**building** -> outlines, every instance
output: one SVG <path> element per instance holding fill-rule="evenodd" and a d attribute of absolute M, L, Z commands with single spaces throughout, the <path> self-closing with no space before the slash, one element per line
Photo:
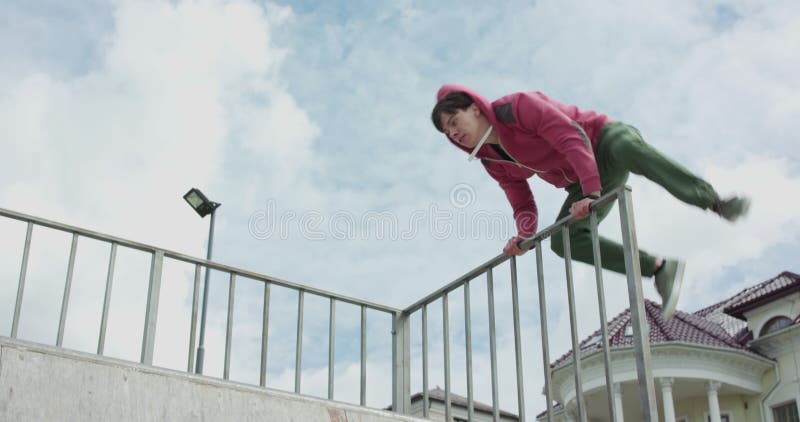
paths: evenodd
<path fill-rule="evenodd" d="M 428 409 L 429 413 L 427 419 L 435 421 L 445 421 L 445 391 L 437 386 L 436 388 L 429 390 L 429 398 Z M 468 398 L 450 392 L 450 397 L 452 422 L 468 422 Z M 473 400 L 473 422 L 488 422 L 493 420 L 493 406 Z M 423 394 L 420 392 L 411 396 L 411 407 L 410 416 L 421 418 L 425 415 L 423 411 L 424 405 Z M 499 412 L 499 422 L 515 422 L 519 421 L 518 415 L 500 409 Z M 392 410 L 391 405 L 385 410 Z"/>
<path fill-rule="evenodd" d="M 800 399 L 800 275 L 790 272 L 783 272 L 775 277 L 743 290 L 727 299 L 692 313 L 678 311 L 670 321 L 663 321 L 659 304 L 646 300 L 645 307 L 651 351 L 651 363 L 656 392 L 659 420 L 669 422 L 733 421 L 799 422 L 798 403 Z M 613 404 L 619 420 L 637 420 L 640 413 L 637 380 L 633 347 L 630 309 L 614 317 L 608 324 L 614 387 Z M 609 421 L 601 332 L 598 330 L 580 343 L 582 378 L 586 412 L 590 421 Z M 553 421 L 574 421 L 575 409 L 575 390 L 571 351 L 551 364 L 553 397 L 557 403 L 553 411 Z M 547 420 L 545 411 L 537 416 L 537 420 Z"/>

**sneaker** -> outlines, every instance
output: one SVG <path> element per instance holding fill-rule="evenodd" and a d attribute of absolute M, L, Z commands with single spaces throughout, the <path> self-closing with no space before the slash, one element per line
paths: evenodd
<path fill-rule="evenodd" d="M 677 260 L 665 260 L 655 276 L 655 285 L 658 292 L 662 299 L 662 315 L 665 320 L 669 320 L 673 315 L 675 311 L 680 292 L 685 265 L 685 262 Z"/>
<path fill-rule="evenodd" d="M 744 216 L 749 212 L 750 202 L 749 198 L 734 196 L 725 199 L 719 200 L 712 205 L 711 210 L 730 222 L 734 222 L 739 218 Z"/>

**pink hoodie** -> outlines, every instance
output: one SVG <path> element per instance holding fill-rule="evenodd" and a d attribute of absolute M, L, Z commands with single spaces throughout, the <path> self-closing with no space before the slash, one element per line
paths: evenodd
<path fill-rule="evenodd" d="M 535 174 L 556 187 L 562 188 L 579 182 L 584 194 L 602 189 L 594 155 L 602 127 L 613 121 L 604 115 L 591 111 L 581 111 L 577 107 L 563 104 L 549 98 L 540 92 L 522 92 L 510 94 L 490 103 L 484 98 L 466 87 L 448 84 L 441 87 L 437 94 L 437 101 L 454 92 L 463 92 L 470 96 L 498 135 L 502 146 L 515 162 L 505 160 L 488 144 L 483 145 L 477 154 L 489 174 L 500 183 L 513 209 L 519 236 L 526 238 L 535 234 L 538 221 L 538 212 L 527 179 Z M 447 137 L 453 144 L 470 154 L 471 150 Z"/>

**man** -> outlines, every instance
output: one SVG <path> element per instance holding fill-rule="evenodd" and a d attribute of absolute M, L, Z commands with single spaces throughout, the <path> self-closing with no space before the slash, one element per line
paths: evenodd
<path fill-rule="evenodd" d="M 456 85 L 443 85 L 437 95 L 437 102 L 432 112 L 433 125 L 455 145 L 470 154 L 470 159 L 479 158 L 487 172 L 496 180 L 504 191 L 513 209 L 518 235 L 509 240 L 503 251 L 509 255 L 523 255 L 517 243 L 536 233 L 538 213 L 527 179 L 535 174 L 558 188 L 565 188 L 568 194 L 557 219 L 570 215 L 576 220 L 570 227 L 571 258 L 593 264 L 590 225 L 587 219 L 590 204 L 603 194 L 623 185 L 631 172 L 641 175 L 659 184 L 681 201 L 714 212 L 726 220 L 734 221 L 748 212 L 749 200 L 742 197 L 732 197 L 722 200 L 712 186 L 646 143 L 637 129 L 621 122 L 614 122 L 604 115 L 557 102 L 538 92 L 513 93 L 491 103 L 468 88 Z M 672 316 L 679 296 L 684 266 L 683 261 L 654 256 L 640 249 L 641 275 L 655 278 L 655 286 L 662 299 L 662 310 L 665 320 Z M 623 248 L 619 243 L 600 237 L 600 246 L 603 268 L 621 273 L 625 272 Z M 559 256 L 564 256 L 562 236 L 559 232 L 552 236 L 551 247 Z M 597 209 L 598 220 L 605 218 L 614 204 L 610 203 Z"/>

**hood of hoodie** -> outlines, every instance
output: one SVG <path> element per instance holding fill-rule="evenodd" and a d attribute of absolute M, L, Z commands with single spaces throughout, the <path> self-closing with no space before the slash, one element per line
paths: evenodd
<path fill-rule="evenodd" d="M 491 103 L 483 97 L 472 90 L 464 86 L 453 84 L 446 84 L 441 87 L 437 93 L 437 102 L 448 95 L 457 92 L 462 92 L 466 94 L 472 99 L 483 115 L 487 117 L 490 125 L 497 131 L 497 120 L 493 111 Z M 472 149 L 464 146 L 455 141 L 447 135 L 446 135 L 448 139 L 452 144 L 466 152 L 471 153 Z M 479 157 L 485 154 L 481 153 L 489 146 L 485 144 L 483 145 L 478 155 Z"/>

